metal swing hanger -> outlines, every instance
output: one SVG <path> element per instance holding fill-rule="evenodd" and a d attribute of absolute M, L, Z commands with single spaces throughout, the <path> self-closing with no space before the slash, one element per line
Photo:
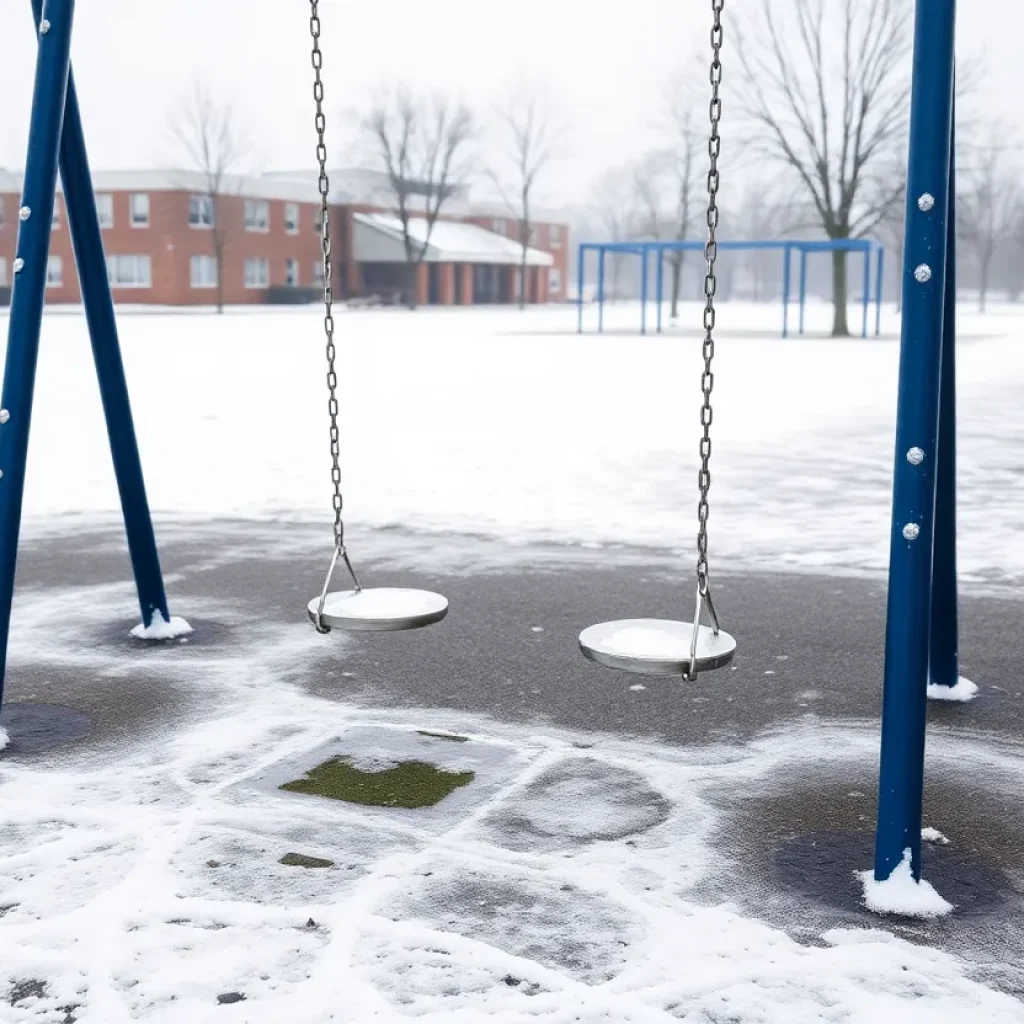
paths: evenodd
<path fill-rule="evenodd" d="M 721 100 L 719 95 L 722 74 L 721 53 L 723 34 L 721 15 L 725 0 L 711 0 L 713 23 L 711 31 L 712 60 L 710 67 L 711 98 L 709 108 L 710 119 L 707 224 L 705 249 L 703 371 L 701 379 L 702 392 L 699 487 L 695 614 L 692 622 L 657 619 L 618 620 L 588 627 L 578 636 L 582 653 L 589 659 L 608 667 L 644 674 L 680 676 L 687 681 L 695 681 L 700 672 L 721 668 L 731 661 L 737 647 L 734 637 L 721 630 L 709 583 L 707 524 L 709 507 L 712 407 L 715 308 L 718 208 Z M 706 609 L 711 625 L 701 623 Z"/>
<path fill-rule="evenodd" d="M 317 135 L 318 186 L 321 202 L 321 236 L 324 278 L 325 330 L 329 402 L 331 467 L 334 519 L 334 550 L 320 595 L 309 602 L 307 611 L 318 633 L 327 633 L 334 629 L 361 631 L 390 631 L 416 629 L 438 622 L 448 613 L 448 601 L 442 595 L 422 590 L 403 588 L 363 588 L 346 548 L 341 481 L 336 362 L 336 349 L 334 337 L 332 261 L 326 121 L 322 75 L 323 57 L 320 45 L 321 25 L 318 8 L 320 0 L 310 0 L 310 30 L 312 41 L 313 92 L 316 105 L 315 124 Z M 331 592 L 330 587 L 339 562 L 343 563 L 352 581 L 353 589 Z"/>

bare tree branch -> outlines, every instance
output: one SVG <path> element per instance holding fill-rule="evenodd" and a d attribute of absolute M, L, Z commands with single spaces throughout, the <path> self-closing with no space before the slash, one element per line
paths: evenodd
<path fill-rule="evenodd" d="M 240 173 L 251 152 L 251 145 L 245 128 L 233 104 L 219 101 L 203 81 L 195 80 L 189 94 L 183 96 L 167 121 L 170 135 L 185 155 L 192 170 L 199 172 L 203 183 L 202 196 L 209 201 L 211 212 L 210 240 L 217 273 L 217 309 L 222 313 L 224 305 L 225 258 L 228 249 L 245 229 L 237 200 L 240 189 L 240 177 L 234 185 L 231 180 Z"/>
<path fill-rule="evenodd" d="M 410 278 L 407 301 L 411 309 L 416 305 L 416 279 L 418 268 L 425 258 L 435 226 L 444 205 L 464 179 L 466 171 L 463 159 L 476 131 L 473 116 L 465 105 L 438 96 L 416 100 L 408 88 L 401 86 L 382 94 L 361 120 L 361 129 L 375 151 L 376 157 L 389 182 L 390 198 L 401 227 L 404 250 Z M 412 231 L 415 220 L 425 222 L 422 233 Z"/>

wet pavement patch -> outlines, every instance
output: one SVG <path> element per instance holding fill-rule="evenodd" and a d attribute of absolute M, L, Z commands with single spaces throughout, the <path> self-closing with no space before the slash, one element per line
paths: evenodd
<path fill-rule="evenodd" d="M 436 805 L 457 789 L 472 783 L 475 773 L 471 771 L 447 771 L 424 761 L 407 761 L 379 770 L 361 769 L 343 757 L 334 757 L 310 769 L 303 778 L 282 784 L 280 788 L 285 791 L 325 797 L 368 806 L 414 809 Z"/>
<path fill-rule="evenodd" d="M 864 832 L 812 832 L 793 837 L 777 848 L 774 859 L 776 872 L 786 886 L 802 895 L 838 908 L 862 907 L 863 896 L 861 884 L 854 874 L 871 866 L 874 858 L 874 836 Z M 954 908 L 954 915 L 979 914 L 1002 906 L 1013 890 L 1012 883 L 998 868 L 982 863 L 948 846 L 928 844 L 924 853 L 925 877 Z"/>
<path fill-rule="evenodd" d="M 19 702 L 5 704 L 0 712 L 0 723 L 8 732 L 10 743 L 6 753 L 15 756 L 19 754 L 40 752 L 81 739 L 88 734 L 90 726 L 89 717 L 80 711 L 59 705 Z"/>

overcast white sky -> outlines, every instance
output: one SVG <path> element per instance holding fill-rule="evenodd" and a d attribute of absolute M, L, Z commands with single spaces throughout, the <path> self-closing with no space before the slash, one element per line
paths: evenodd
<path fill-rule="evenodd" d="M 650 140 L 661 83 L 696 48 L 706 47 L 710 3 L 699 0 L 322 0 L 328 97 L 331 111 L 356 106 L 379 83 L 401 79 L 416 88 L 455 91 L 484 108 L 520 79 L 539 80 L 563 112 L 565 161 L 548 183 L 552 201 L 579 201 L 584 190 L 576 175 L 592 180 L 600 171 L 640 154 Z M 168 112 L 196 74 L 208 81 L 219 95 L 232 96 L 255 129 L 262 164 L 268 168 L 306 166 L 313 160 L 307 0 L 79 0 L 73 57 L 93 166 L 104 169 L 164 166 L 181 162 L 165 131 Z M 1024 71 L 1019 42 L 1024 35 L 1024 0 L 960 0 L 959 49 L 965 54 L 983 57 L 989 73 L 984 96 L 993 110 L 1015 127 L 1024 121 L 1020 108 Z M 29 0 L 0 0 L 0 166 L 23 166 L 35 52 Z M 727 0 L 726 22 L 738 20 L 753 0 Z M 335 153 L 340 153 L 343 134 L 334 116 Z M 728 50 L 724 93 L 728 102 Z M 793 0 L 772 0 L 781 7 Z"/>

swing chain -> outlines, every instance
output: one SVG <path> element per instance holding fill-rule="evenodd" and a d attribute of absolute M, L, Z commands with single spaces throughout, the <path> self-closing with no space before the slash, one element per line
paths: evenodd
<path fill-rule="evenodd" d="M 707 179 L 708 204 L 706 217 L 707 237 L 704 252 L 706 264 L 704 283 L 705 307 L 703 317 L 704 337 L 702 349 L 704 368 L 701 379 L 703 402 L 700 416 L 703 432 L 700 442 L 701 467 L 698 476 L 700 495 L 698 510 L 697 564 L 696 569 L 698 593 L 704 599 L 709 598 L 707 536 L 707 524 L 709 513 L 708 494 L 711 486 L 710 461 L 712 446 L 710 432 L 713 416 L 711 397 L 714 381 L 712 366 L 715 348 L 713 333 L 716 320 L 714 300 L 716 289 L 715 264 L 717 253 L 716 233 L 719 217 L 717 198 L 719 183 L 718 161 L 721 145 L 720 131 L 721 103 L 719 92 L 722 76 L 721 50 L 723 39 L 721 15 L 725 0 L 711 0 L 713 26 L 710 35 L 713 55 L 709 75 L 712 90 L 709 112 L 711 130 L 708 147 L 710 163 Z"/>
<path fill-rule="evenodd" d="M 358 592 L 361 587 L 344 543 L 343 500 L 341 487 L 339 413 L 337 394 L 336 349 L 334 338 L 332 258 L 329 199 L 328 154 L 326 142 L 326 116 L 324 112 L 324 89 L 322 77 L 323 55 L 320 45 L 321 25 L 318 8 L 319 0 L 311 0 L 310 30 L 312 41 L 312 65 L 314 72 L 313 93 L 316 105 L 315 124 L 318 140 L 316 153 L 319 167 L 318 187 L 321 201 L 320 212 L 320 226 L 324 288 L 326 354 L 328 367 L 327 380 L 329 395 L 328 408 L 330 424 L 331 477 L 333 485 L 334 537 L 335 544 L 333 556 L 324 584 L 314 622 L 318 632 L 325 633 L 330 630 L 323 624 L 322 615 L 328 591 L 339 558 L 343 561 Z"/>

